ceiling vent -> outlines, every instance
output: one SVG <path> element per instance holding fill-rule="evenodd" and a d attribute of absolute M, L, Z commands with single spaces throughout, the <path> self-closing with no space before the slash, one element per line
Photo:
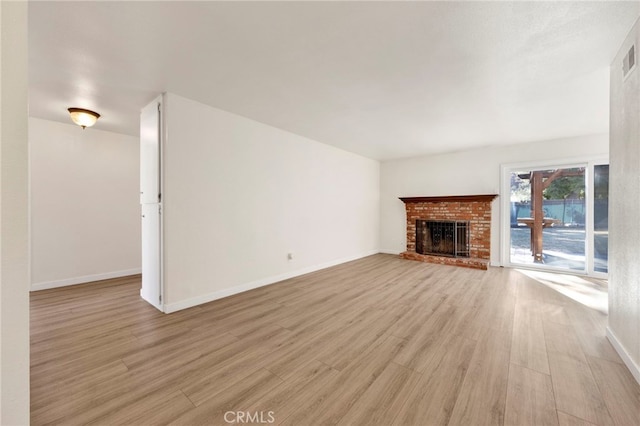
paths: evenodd
<path fill-rule="evenodd" d="M 636 63 L 635 50 L 635 45 L 632 45 L 628 52 L 623 59 L 623 77 L 626 78 L 635 68 Z"/>

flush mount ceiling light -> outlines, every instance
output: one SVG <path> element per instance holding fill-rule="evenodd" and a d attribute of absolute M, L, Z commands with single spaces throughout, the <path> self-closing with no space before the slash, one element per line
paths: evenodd
<path fill-rule="evenodd" d="M 90 127 L 94 125 L 100 116 L 100 114 L 90 110 L 79 108 L 68 108 L 68 111 L 73 122 L 83 128 Z"/>

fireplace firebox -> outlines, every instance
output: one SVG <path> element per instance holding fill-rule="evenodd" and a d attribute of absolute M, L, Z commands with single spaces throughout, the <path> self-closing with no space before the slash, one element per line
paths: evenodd
<path fill-rule="evenodd" d="M 425 255 L 429 255 L 453 257 L 469 257 L 469 221 L 429 220 L 417 219 L 416 222 L 416 252 Z"/>

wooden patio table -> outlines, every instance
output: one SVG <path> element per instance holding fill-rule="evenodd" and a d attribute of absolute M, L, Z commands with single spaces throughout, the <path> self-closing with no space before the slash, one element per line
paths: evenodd
<path fill-rule="evenodd" d="M 540 253 L 536 253 L 536 247 L 542 248 L 542 232 L 535 232 L 534 223 L 535 222 L 534 218 L 518 218 L 517 222 L 525 225 L 530 228 L 531 232 L 531 250 L 534 257 L 534 261 L 538 263 L 543 263 L 542 255 L 542 251 L 540 249 Z M 555 224 L 560 223 L 560 219 L 548 218 L 542 218 L 542 228 L 547 228 L 552 226 Z"/>

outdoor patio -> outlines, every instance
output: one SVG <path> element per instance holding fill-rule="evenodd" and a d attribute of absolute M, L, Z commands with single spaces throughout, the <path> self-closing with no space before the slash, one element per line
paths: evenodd
<path fill-rule="evenodd" d="M 585 228 L 552 227 L 543 229 L 543 265 L 577 271 L 583 271 L 585 267 Z M 511 264 L 531 265 L 535 263 L 531 252 L 531 232 L 529 227 L 511 227 Z M 595 271 L 606 272 L 607 264 L 607 248 L 608 232 L 600 232 L 595 235 Z"/>

